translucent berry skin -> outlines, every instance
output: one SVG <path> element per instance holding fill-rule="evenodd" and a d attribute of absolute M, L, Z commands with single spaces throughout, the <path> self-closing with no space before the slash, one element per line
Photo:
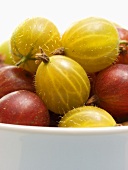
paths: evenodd
<path fill-rule="evenodd" d="M 64 114 L 68 111 L 74 108 L 84 105 L 88 98 L 90 93 L 90 82 L 86 73 L 84 69 L 75 61 L 65 56 L 59 55 L 55 55 L 48 58 L 51 60 L 47 63 L 42 62 L 39 66 L 36 73 L 35 78 L 35 86 L 37 94 L 40 96 L 46 105 L 48 109 L 55 113 L 60 114 Z"/>
<path fill-rule="evenodd" d="M 15 63 L 17 63 L 21 62 L 19 66 L 33 73 L 35 73 L 38 66 L 38 64 L 35 64 L 35 54 L 39 52 L 39 47 L 41 47 L 46 54 L 50 56 L 53 51 L 61 46 L 61 37 L 57 27 L 56 26 L 56 25 L 46 18 L 40 17 L 32 17 L 34 18 L 29 18 L 24 21 L 20 24 L 19 24 L 12 34 L 11 37 L 10 41 L 11 45 L 11 51 L 12 57 Z"/>
<path fill-rule="evenodd" d="M 74 23 L 63 33 L 62 38 L 62 45 L 65 49 L 65 54 L 75 60 L 80 64 L 81 64 L 86 71 L 86 72 L 90 73 L 97 72 L 105 68 L 110 65 L 116 60 L 119 50 L 119 37 L 118 32 L 114 24 L 107 20 L 103 18 L 94 17 L 90 17 L 78 21 Z"/>
<path fill-rule="evenodd" d="M 94 106 L 84 106 L 72 110 L 66 113 L 61 119 L 58 125 L 60 127 L 71 127 L 75 128 L 80 127 L 78 128 L 97 127 L 108 127 L 115 126 L 116 124 L 116 122 L 110 114 L 106 111 L 98 107 Z"/>

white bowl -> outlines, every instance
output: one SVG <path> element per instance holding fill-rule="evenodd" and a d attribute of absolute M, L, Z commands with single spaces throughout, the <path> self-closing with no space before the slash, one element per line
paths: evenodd
<path fill-rule="evenodd" d="M 35 127 L 5 124 L 0 123 L 0 169 L 3 170 L 128 170 L 128 127 L 126 126 L 98 128 L 69 128 L 47 127 Z"/>

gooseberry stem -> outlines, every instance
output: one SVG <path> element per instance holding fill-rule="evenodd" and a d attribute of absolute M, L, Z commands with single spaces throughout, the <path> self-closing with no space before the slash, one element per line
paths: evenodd
<path fill-rule="evenodd" d="M 95 95 L 93 95 L 87 100 L 86 105 L 95 105 L 97 103 L 98 99 L 99 98 Z"/>
<path fill-rule="evenodd" d="M 60 47 L 60 48 L 54 50 L 51 54 L 56 55 L 65 55 L 65 51 L 64 47 Z"/>
<path fill-rule="evenodd" d="M 39 47 L 40 51 L 40 53 L 37 53 L 35 57 L 36 57 L 36 60 L 39 60 L 45 62 L 43 63 L 48 63 L 49 62 L 49 58 L 45 53 L 41 47 Z"/>
<path fill-rule="evenodd" d="M 127 49 L 126 49 L 128 45 L 128 41 L 126 40 L 120 40 L 119 53 L 121 54 L 122 53 L 126 53 Z"/>
<path fill-rule="evenodd" d="M 27 57 L 23 57 L 20 61 L 16 63 L 16 66 L 18 66 L 25 62 L 26 58 Z"/>
<path fill-rule="evenodd" d="M 122 45 L 128 45 L 128 41 L 126 40 L 120 40 L 120 45 L 124 44 Z"/>

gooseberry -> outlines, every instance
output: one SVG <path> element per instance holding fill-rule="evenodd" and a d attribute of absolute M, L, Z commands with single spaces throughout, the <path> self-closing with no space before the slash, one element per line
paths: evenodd
<path fill-rule="evenodd" d="M 117 27 L 118 33 L 119 33 L 120 41 L 120 52 L 117 59 L 116 63 L 123 64 L 128 64 L 128 30 L 124 28 L 120 27 Z"/>
<path fill-rule="evenodd" d="M 65 55 L 73 59 L 83 66 L 86 72 L 92 73 L 97 72 L 107 67 L 113 63 L 116 59 L 119 51 L 119 37 L 118 32 L 114 24 L 107 20 L 103 18 L 95 17 L 90 17 L 78 21 L 74 23 L 63 33 L 62 38 L 62 46 L 64 47 L 65 51 Z"/>
<path fill-rule="evenodd" d="M 35 79 L 35 84 L 36 92 L 44 102 L 49 110 L 55 113 L 59 114 L 63 114 L 72 109 L 76 107 L 84 105 L 89 96 L 90 90 L 90 82 L 86 73 L 82 66 L 72 59 L 66 56 L 58 55 L 54 55 L 50 57 L 44 56 L 45 57 L 43 61 L 38 67 L 36 72 Z"/>
<path fill-rule="evenodd" d="M 6 40 L 0 44 L 0 56 L 1 54 L 4 58 L 4 62 L 5 64 L 14 65 L 14 62 L 11 56 L 10 47 L 10 41 L 8 40 Z"/>
<path fill-rule="evenodd" d="M 60 120 L 58 126 L 61 127 L 81 127 L 79 128 L 86 127 L 102 127 L 115 126 L 116 124 L 116 122 L 112 116 L 106 111 L 105 110 L 95 106 L 82 106 L 84 107 L 79 107 L 72 110 L 71 110 L 64 115 Z"/>
<path fill-rule="evenodd" d="M 96 79 L 94 85 L 94 97 L 97 105 L 102 108 L 109 112 L 115 119 L 117 122 L 121 122 L 126 121 L 128 120 L 128 65 L 124 64 L 115 64 L 111 66 L 110 66 L 107 68 L 98 73 L 98 74 L 96 77 Z"/>
<path fill-rule="evenodd" d="M 43 102 L 36 93 L 26 90 L 17 90 L 19 91 L 14 91 L 7 94 L 0 99 L 0 123 L 4 123 L 21 125 L 36 126 L 49 126 L 50 122 L 50 117 L 49 112 L 47 108 Z"/>
<path fill-rule="evenodd" d="M 53 51 L 61 46 L 60 38 L 60 34 L 57 28 L 54 23 L 47 19 L 42 17 L 35 17 L 33 18 L 29 18 L 17 26 L 17 27 L 12 34 L 10 39 L 11 45 L 11 51 L 12 57 L 14 60 L 16 64 L 33 73 L 35 73 L 38 66 L 38 64 L 35 64 L 35 55 L 39 49 L 39 47 L 42 47 L 46 54 L 50 56 L 52 51 Z"/>

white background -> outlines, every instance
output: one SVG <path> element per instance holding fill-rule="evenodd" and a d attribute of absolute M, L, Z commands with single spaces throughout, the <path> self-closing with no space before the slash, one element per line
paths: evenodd
<path fill-rule="evenodd" d="M 123 27 L 128 28 L 128 13 L 127 0 L 115 1 L 117 0 L 87 0 L 89 1 L 83 0 L 24 0 L 9 0 L 2 0 L 1 4 L 0 5 L 0 42 L 2 42 L 10 37 L 13 31 L 19 23 L 20 23 L 27 18 L 35 16 L 41 16 L 47 18 L 53 22 L 57 26 L 60 31 L 61 32 L 62 32 L 73 22 L 79 19 L 85 18 L 90 16 L 94 16 L 103 17 L 112 21 L 122 26 Z"/>

